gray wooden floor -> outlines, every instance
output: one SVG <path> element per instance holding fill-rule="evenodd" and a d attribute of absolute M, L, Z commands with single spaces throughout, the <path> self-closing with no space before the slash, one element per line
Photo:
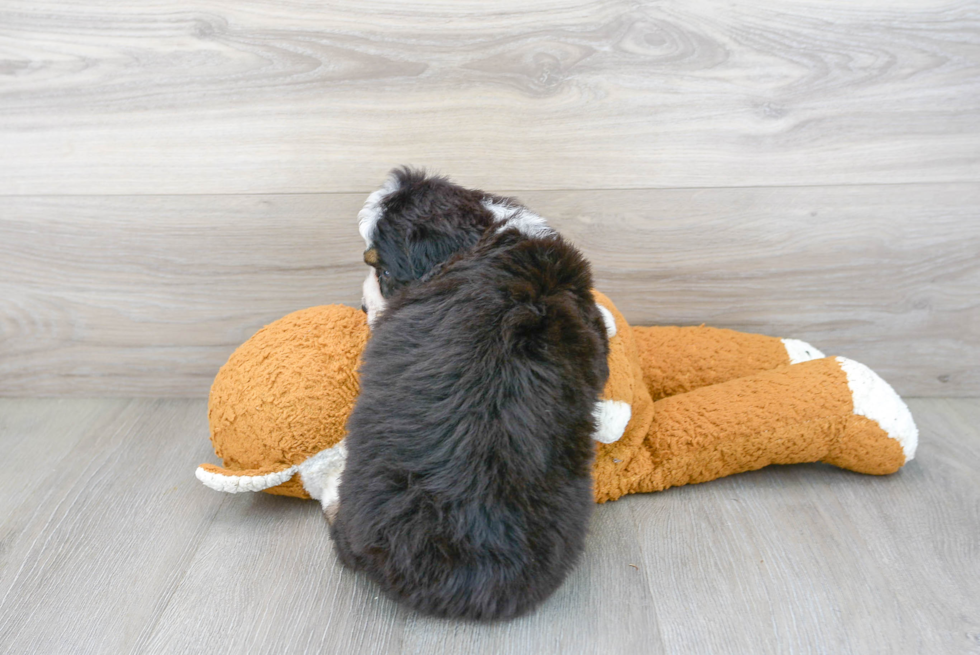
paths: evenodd
<path fill-rule="evenodd" d="M 0 653 L 267 653 L 618 653 L 980 653 L 980 400 L 914 399 L 909 402 L 923 432 L 918 458 L 894 477 L 866 477 L 819 465 L 778 467 L 603 505 L 595 513 L 586 558 L 556 595 L 534 614 L 507 624 L 483 625 L 425 619 L 394 605 L 369 582 L 342 569 L 335 560 L 324 520 L 314 503 L 262 495 L 224 496 L 206 489 L 192 475 L 196 464 L 214 459 L 207 439 L 206 404 L 200 400 L 0 399 L 0 448 L 6 480 L 0 487 Z"/>

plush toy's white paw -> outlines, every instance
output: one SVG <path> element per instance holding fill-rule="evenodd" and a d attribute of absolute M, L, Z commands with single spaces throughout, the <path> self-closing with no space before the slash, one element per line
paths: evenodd
<path fill-rule="evenodd" d="M 819 350 L 808 343 L 797 339 L 781 339 L 790 360 L 790 364 L 795 364 L 825 357 L 824 353 Z"/>
<path fill-rule="evenodd" d="M 608 309 L 597 303 L 597 307 L 602 315 L 608 338 L 612 338 L 616 335 L 617 331 L 615 320 L 613 315 Z"/>
<path fill-rule="evenodd" d="M 299 470 L 304 488 L 311 497 L 319 501 L 324 511 L 331 520 L 336 511 L 336 507 L 339 501 L 339 485 L 346 461 L 347 452 L 345 443 L 342 439 L 338 444 L 313 455 L 297 466 Z"/>
<path fill-rule="evenodd" d="M 899 442 L 903 450 L 907 462 L 913 459 L 916 451 L 918 439 L 918 431 L 908 407 L 888 383 L 868 367 L 856 361 L 841 357 L 835 357 L 841 368 L 845 372 L 853 400 L 854 414 L 863 416 L 874 421 L 893 439 Z"/>
<path fill-rule="evenodd" d="M 600 400 L 595 406 L 593 413 L 596 421 L 596 431 L 593 435 L 594 440 L 608 444 L 618 441 L 623 435 L 631 417 L 631 406 L 625 402 L 613 400 Z"/>

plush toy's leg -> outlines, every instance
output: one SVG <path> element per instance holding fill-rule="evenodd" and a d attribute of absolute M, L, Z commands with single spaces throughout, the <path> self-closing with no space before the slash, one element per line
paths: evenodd
<path fill-rule="evenodd" d="M 596 471 L 596 493 L 598 502 L 615 499 L 624 494 L 661 490 L 674 486 L 701 482 L 770 465 L 821 461 L 862 473 L 885 474 L 894 472 L 914 456 L 918 433 L 908 409 L 889 385 L 867 367 L 845 358 L 824 358 L 760 373 L 665 398 L 654 403 L 653 422 L 642 447 L 635 450 L 631 456 Z"/>
<path fill-rule="evenodd" d="M 793 339 L 785 339 L 710 327 L 654 327 L 632 327 L 646 386 L 654 400 L 735 379 L 788 364 L 794 364 L 824 357 L 823 353 L 805 342 Z"/>

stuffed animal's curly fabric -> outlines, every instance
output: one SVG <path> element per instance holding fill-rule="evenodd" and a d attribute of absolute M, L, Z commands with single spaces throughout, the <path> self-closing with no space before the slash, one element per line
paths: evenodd
<path fill-rule="evenodd" d="M 706 327 L 630 327 L 609 299 L 596 291 L 596 298 L 606 317 L 610 336 L 609 379 L 598 406 L 594 489 L 597 502 L 709 480 L 770 465 L 821 461 L 856 472 L 881 475 L 895 472 L 915 455 L 918 433 L 908 407 L 885 381 L 863 364 L 841 357 L 827 357 L 804 342 Z M 210 391 L 209 414 L 212 444 L 225 465 L 201 464 L 196 476 L 209 487 L 224 492 L 259 491 L 319 500 L 326 507 L 335 501 L 345 459 L 344 426 L 358 396 L 357 364 L 370 333 L 363 313 L 345 306 L 331 305 L 297 311 L 263 328 L 237 350 L 219 372 Z"/>

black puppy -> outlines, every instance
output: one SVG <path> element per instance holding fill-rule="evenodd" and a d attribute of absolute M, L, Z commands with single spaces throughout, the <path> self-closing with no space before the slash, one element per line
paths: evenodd
<path fill-rule="evenodd" d="M 590 267 L 580 253 L 519 204 L 406 170 L 396 171 L 385 188 L 370 197 L 361 222 L 380 299 L 366 299 L 374 328 L 360 371 L 361 394 L 348 424 L 348 454 L 331 533 L 342 562 L 364 572 L 396 598 L 429 615 L 501 620 L 522 614 L 550 596 L 580 557 L 593 504 L 591 488 L 593 409 L 606 380 L 608 344 L 603 318 L 593 301 Z"/>

